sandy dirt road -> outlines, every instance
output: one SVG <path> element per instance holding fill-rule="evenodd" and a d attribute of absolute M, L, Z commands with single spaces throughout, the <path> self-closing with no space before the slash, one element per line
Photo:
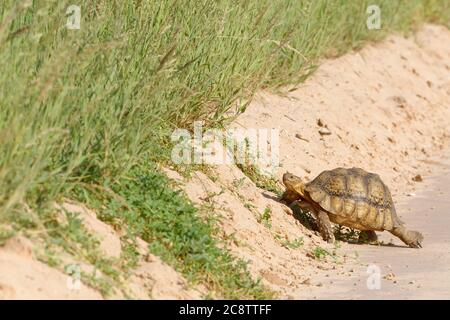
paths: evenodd
<path fill-rule="evenodd" d="M 387 232 L 378 233 L 380 240 L 390 245 L 373 246 L 352 244 L 347 245 L 342 249 L 349 255 L 357 253 L 362 265 L 355 268 L 345 277 L 335 278 L 330 274 L 322 278 L 325 287 L 317 287 L 310 291 L 311 298 L 330 299 L 450 299 L 450 156 L 448 155 L 442 160 L 434 162 L 439 173 L 426 179 L 420 191 L 408 197 L 403 197 L 396 206 L 399 213 L 407 212 L 405 222 L 413 229 L 421 231 L 425 238 L 422 249 L 412 249 L 405 246 L 396 238 Z M 380 270 L 380 287 L 376 288 L 377 275 L 372 272 Z"/>

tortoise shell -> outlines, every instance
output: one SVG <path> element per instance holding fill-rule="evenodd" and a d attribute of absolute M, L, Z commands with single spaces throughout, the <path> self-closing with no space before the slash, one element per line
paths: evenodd
<path fill-rule="evenodd" d="M 330 220 L 336 223 L 363 230 L 391 230 L 395 227 L 403 224 L 397 215 L 390 191 L 377 174 L 367 172 L 359 168 L 338 168 L 328 171 L 324 171 L 312 181 L 306 184 L 305 189 L 310 198 L 330 214 Z"/>

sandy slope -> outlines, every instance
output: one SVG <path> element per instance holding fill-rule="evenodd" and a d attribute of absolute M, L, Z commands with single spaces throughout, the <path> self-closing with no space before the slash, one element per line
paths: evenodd
<path fill-rule="evenodd" d="M 400 202 L 398 213 L 412 228 L 424 231 L 426 248 L 421 250 L 401 248 L 361 246 L 344 243 L 338 248 L 323 242 L 316 232 L 307 228 L 294 218 L 291 210 L 277 201 L 275 195 L 258 188 L 234 165 L 216 165 L 211 176 L 197 171 L 189 182 L 175 172 L 167 169 L 169 176 L 178 181 L 193 201 L 210 204 L 221 219 L 221 225 L 232 250 L 237 256 L 249 261 L 249 270 L 283 298 L 360 297 L 366 294 L 362 285 L 367 264 L 375 262 L 381 265 L 386 285 L 403 276 L 403 281 L 418 281 L 412 285 L 431 288 L 437 278 L 448 273 L 427 273 L 436 254 L 442 256 L 441 265 L 448 261 L 449 250 L 445 232 L 449 222 L 442 211 L 448 207 L 448 202 L 436 205 L 436 211 L 427 211 L 427 217 L 407 208 L 417 206 L 412 202 L 406 202 L 406 195 L 418 189 L 430 191 L 420 196 L 429 199 L 436 195 L 428 187 L 430 174 L 438 172 L 438 166 L 430 159 L 440 159 L 449 143 L 450 107 L 450 31 L 442 27 L 427 25 L 410 40 L 394 35 L 382 43 L 368 46 L 362 50 L 331 61 L 324 61 L 316 74 L 295 90 L 281 96 L 265 93 L 260 94 L 232 126 L 247 128 L 280 128 L 280 156 L 282 165 L 276 172 L 278 179 L 287 170 L 310 179 L 325 169 L 341 166 L 357 166 L 379 173 L 391 189 L 395 201 Z M 0 249 L 0 298 L 102 298 L 97 291 L 85 286 L 77 293 L 67 289 L 67 275 L 38 261 L 33 254 L 34 243 L 16 237 Z M 142 243 L 142 261 L 129 282 L 131 292 L 138 298 L 201 298 L 201 290 L 190 289 L 183 278 L 159 259 L 145 251 L 146 243 Z M 102 248 L 108 256 L 120 255 L 120 236 L 108 226 L 96 219 L 95 214 L 81 206 L 68 203 L 69 209 L 80 212 L 87 228 L 102 239 Z M 431 279 L 422 281 L 409 279 L 416 263 L 423 257 L 428 257 L 418 273 Z M 320 260 L 311 253 L 319 246 L 337 254 Z M 259 216 L 267 209 L 271 211 L 270 228 L 259 221 Z M 384 297 L 397 296 L 408 297 L 393 289 L 377 291 Z M 285 242 L 302 238 L 304 245 L 291 249 Z M 418 173 L 426 180 L 420 183 L 412 180 Z M 434 219 L 432 225 L 428 223 L 438 211 L 442 219 Z M 421 290 L 417 297 L 428 297 Z M 446 184 L 438 183 L 441 189 L 446 189 Z M 398 260 L 390 262 L 395 256 L 402 257 Z M 397 239 L 392 239 L 395 244 L 401 244 Z M 331 133 L 322 136 L 319 131 Z M 401 261 L 408 261 L 408 267 Z"/>
<path fill-rule="evenodd" d="M 103 299 L 102 295 L 90 287 L 78 281 L 76 277 L 70 277 L 62 270 L 50 267 L 37 259 L 35 252 L 41 250 L 43 246 L 35 243 L 19 235 L 8 240 L 4 246 L 0 247 L 0 299 Z M 200 288 L 194 289 L 190 287 L 185 279 L 172 268 L 166 264 L 159 258 L 148 252 L 146 241 L 140 240 L 138 244 L 141 257 L 137 268 L 133 270 L 132 274 L 127 280 L 125 289 L 129 298 L 142 299 L 200 299 L 203 294 Z M 66 201 L 62 206 L 57 206 L 56 209 L 63 208 L 69 212 L 78 213 L 86 229 L 100 240 L 100 247 L 106 257 L 119 257 L 121 253 L 121 244 L 120 235 L 111 227 L 98 219 L 93 211 L 88 210 L 85 206 Z M 66 255 L 61 257 L 64 261 L 64 266 L 77 265 L 83 272 L 94 273 L 94 268 L 86 263 L 74 260 L 71 256 Z M 112 298 L 117 299 L 126 298 L 117 291 Z"/>
<path fill-rule="evenodd" d="M 308 179 L 313 178 L 323 170 L 341 166 L 348 167 L 357 166 L 379 174 L 390 187 L 396 202 L 422 186 L 412 179 L 418 174 L 425 179 L 438 169 L 431 160 L 442 156 L 449 143 L 450 107 L 450 31 L 442 27 L 427 25 L 411 39 L 392 36 L 382 43 L 368 46 L 362 50 L 331 61 L 324 61 L 317 73 L 295 90 L 280 96 L 267 93 L 260 94 L 232 126 L 243 128 L 278 128 L 280 132 L 280 151 L 281 167 L 275 172 L 278 179 L 287 170 Z M 214 168 L 214 182 L 200 171 L 191 181 L 185 182 L 184 188 L 193 201 L 200 202 L 209 201 L 222 218 L 222 226 L 226 234 L 233 236 L 232 250 L 240 257 L 249 261 L 249 268 L 255 276 L 260 276 L 267 285 L 278 292 L 281 298 L 308 298 L 345 290 L 334 285 L 335 281 L 352 277 L 356 270 L 365 270 L 369 253 L 366 246 L 356 246 L 343 243 L 336 256 L 320 261 L 311 257 L 311 253 L 318 245 L 332 252 L 335 248 L 323 242 L 317 234 L 301 225 L 292 215 L 290 210 L 276 200 L 273 194 L 259 189 L 235 166 L 221 165 Z M 413 229 L 426 229 L 423 224 L 427 221 L 412 219 L 411 214 L 401 206 L 398 211 L 400 216 Z M 271 229 L 257 221 L 267 207 L 271 210 Z M 305 245 L 296 249 L 284 247 L 286 239 L 292 241 L 302 237 Z M 416 261 L 420 258 L 420 251 L 407 249 L 402 252 Z M 387 251 L 385 247 L 376 248 L 380 260 Z M 393 239 L 394 244 L 400 244 L 399 240 Z M 172 178 L 182 179 L 173 173 Z M 428 230 L 426 236 L 432 239 Z"/>

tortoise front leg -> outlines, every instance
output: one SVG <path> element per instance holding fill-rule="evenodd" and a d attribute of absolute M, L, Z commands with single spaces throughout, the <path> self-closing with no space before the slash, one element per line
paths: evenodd
<path fill-rule="evenodd" d="M 316 208 L 313 205 L 306 201 L 296 201 L 296 204 L 304 211 L 308 211 L 312 213 L 316 219 L 317 226 L 321 235 L 324 240 L 330 243 L 334 243 L 335 239 L 331 222 L 329 216 L 326 212 Z"/>
<path fill-rule="evenodd" d="M 300 195 L 298 193 L 288 190 L 286 190 L 283 194 L 280 200 L 286 204 L 289 205 L 293 203 L 295 201 L 299 199 L 300 199 Z"/>
<path fill-rule="evenodd" d="M 315 217 L 314 210 L 315 210 L 313 206 L 307 202 L 306 201 L 296 200 L 290 206 L 293 212 L 293 216 L 304 226 L 308 229 L 311 230 L 316 230 L 318 229 L 317 224 Z M 307 213 L 312 213 L 310 214 Z"/>
<path fill-rule="evenodd" d="M 320 210 L 321 211 L 314 211 L 315 216 L 316 216 L 318 227 L 323 239 L 329 243 L 334 243 L 335 239 L 331 222 L 328 213 L 324 211 Z"/>
<path fill-rule="evenodd" d="M 316 211 L 315 209 L 309 202 L 305 201 L 296 201 L 295 204 L 302 209 L 303 212 L 309 212 L 314 213 Z"/>

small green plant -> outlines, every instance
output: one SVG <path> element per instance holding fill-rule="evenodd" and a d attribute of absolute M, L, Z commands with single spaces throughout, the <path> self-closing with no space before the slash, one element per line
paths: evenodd
<path fill-rule="evenodd" d="M 338 241 L 336 241 L 333 248 L 332 252 L 329 251 L 319 246 L 318 246 L 313 250 L 312 254 L 315 258 L 320 260 L 325 258 L 325 257 L 329 256 L 333 258 L 334 262 L 338 262 L 338 258 L 337 251 L 340 247 L 340 242 Z"/>
<path fill-rule="evenodd" d="M 91 273 L 86 273 L 88 272 L 81 271 L 80 278 L 83 282 L 94 288 L 95 288 L 100 291 L 101 294 L 105 297 L 110 297 L 115 290 L 115 283 L 106 278 L 98 275 L 97 275 L 95 271 Z"/>
<path fill-rule="evenodd" d="M 244 205 L 244 207 L 250 210 L 252 210 L 256 208 L 256 206 L 249 202 L 245 202 Z"/>
<path fill-rule="evenodd" d="M 331 255 L 331 253 L 325 249 L 319 246 L 318 246 L 314 249 L 313 253 L 314 257 L 318 259 L 322 259 L 326 257 Z"/>
<path fill-rule="evenodd" d="M 270 229 L 272 227 L 271 222 L 271 214 L 272 212 L 270 207 L 266 207 L 264 210 L 264 211 L 260 216 L 258 220 L 258 222 L 263 223 L 266 227 Z"/>
<path fill-rule="evenodd" d="M 204 197 L 200 199 L 204 201 L 212 204 L 214 197 L 222 195 L 225 191 L 223 188 L 218 192 L 206 191 L 207 195 Z"/>
<path fill-rule="evenodd" d="M 62 263 L 60 256 L 60 252 L 59 252 L 51 245 L 47 243 L 47 244 L 43 250 L 37 252 L 37 259 L 47 264 L 52 267 L 60 267 Z"/>
<path fill-rule="evenodd" d="M 288 248 L 295 249 L 296 249 L 304 245 L 304 241 L 303 237 L 302 237 L 291 240 L 293 241 L 285 240 L 283 243 L 282 241 L 282 245 Z"/>
<path fill-rule="evenodd" d="M 233 180 L 232 184 L 233 184 L 234 187 L 238 189 L 244 186 L 245 182 L 245 177 L 242 178 Z"/>
<path fill-rule="evenodd" d="M 337 240 L 335 240 L 334 245 L 334 250 L 337 250 L 341 248 L 341 241 Z"/>

